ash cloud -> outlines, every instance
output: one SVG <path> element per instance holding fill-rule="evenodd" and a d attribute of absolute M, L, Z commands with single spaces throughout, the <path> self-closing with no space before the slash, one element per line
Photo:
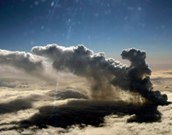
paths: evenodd
<path fill-rule="evenodd" d="M 41 58 L 30 53 L 15 51 L 0 50 L 0 64 L 3 65 L 8 65 L 13 67 L 18 68 L 30 73 L 30 72 L 34 72 L 40 70 L 42 70 L 43 66 L 42 67 L 42 62 Z"/>
<path fill-rule="evenodd" d="M 146 55 L 144 51 L 133 49 L 124 50 L 121 55 L 123 59 L 128 59 L 131 63 L 131 65 L 127 66 L 118 62 L 113 59 L 106 59 L 103 53 L 95 53 L 84 46 L 83 45 L 70 47 L 65 47 L 54 44 L 53 45 L 41 46 L 37 46 L 32 48 L 32 52 L 36 55 L 47 57 L 53 62 L 52 66 L 58 71 L 69 71 L 77 75 L 87 78 L 91 84 L 91 93 L 93 98 L 106 97 L 113 95 L 114 91 L 114 87 L 117 87 L 123 90 L 127 90 L 133 92 L 137 92 L 149 102 L 158 105 L 163 105 L 168 104 L 167 99 L 167 95 L 163 95 L 158 91 L 153 91 L 152 84 L 150 80 L 151 71 L 145 61 Z"/>
<path fill-rule="evenodd" d="M 25 76 L 25 78 L 27 78 L 26 76 L 36 78 L 47 81 L 49 81 L 54 82 L 52 81 L 56 79 L 55 78 L 52 73 L 53 71 L 49 65 L 50 64 L 47 64 L 45 58 L 33 54 L 28 52 L 15 51 L 1 50 L 0 48 L 0 65 L 3 70 L 1 71 L 8 72 L 4 75 L 9 74 L 8 76 L 11 76 L 9 75 L 14 73 L 19 74 L 20 74 L 19 77 L 21 76 Z M 49 69 L 49 71 L 47 73 L 47 69 Z M 10 71 L 9 73 L 8 74 L 9 69 Z M 6 69 L 7 67 L 7 71 Z M 2 74 L 4 74 L 3 72 Z M 51 69 L 51 72 L 50 70 Z"/>
<path fill-rule="evenodd" d="M 96 98 L 100 98 L 104 97 L 105 98 L 110 96 L 114 94 L 113 91 L 113 87 L 110 83 L 110 79 L 111 81 L 115 75 L 118 79 L 121 74 L 122 74 L 126 67 L 118 62 L 113 60 L 114 59 L 107 59 L 105 58 L 103 53 L 95 53 L 84 46 L 80 46 L 66 47 L 55 45 L 49 45 L 47 46 L 34 47 L 33 46 L 32 51 L 34 54 L 50 58 L 51 61 L 53 61 L 53 67 L 58 71 L 69 71 L 77 75 L 84 77 L 88 79 L 91 85 L 91 97 Z"/>
<path fill-rule="evenodd" d="M 149 67 L 148 66 L 145 61 L 146 57 L 146 53 L 143 51 L 142 51 L 135 49 L 127 49 L 129 50 L 124 50 L 121 55 L 123 59 L 128 59 L 131 63 L 131 64 L 127 69 L 127 73 L 126 78 L 128 79 L 123 79 L 128 82 L 129 82 L 127 88 L 132 91 L 137 92 L 140 94 L 149 101 L 150 101 L 154 104 L 161 105 L 165 105 L 169 103 L 167 101 L 168 99 L 166 94 L 161 94 L 160 91 L 153 91 L 153 87 L 150 79 L 151 71 Z"/>
<path fill-rule="evenodd" d="M 52 67 L 46 69 L 50 76 L 57 76 L 58 72 L 63 73 L 67 71 L 74 74 L 79 78 L 86 78 L 91 86 L 91 93 L 92 99 L 100 99 L 98 100 L 91 100 L 85 93 L 74 91 L 72 89 L 68 89 L 65 91 L 50 91 L 46 92 L 46 100 L 38 96 L 38 100 L 34 100 L 34 106 L 30 103 L 26 101 L 23 106 L 19 107 L 15 104 L 22 102 L 20 99 L 13 102 L 1 103 L 2 110 L 7 107 L 12 109 L 1 111 L 0 114 L 7 114 L 20 111 L 24 109 L 35 108 L 37 112 L 30 117 L 26 117 L 25 120 L 18 121 L 14 121 L 14 126 L 10 129 L 20 130 L 24 128 L 28 129 L 34 126 L 39 128 L 51 126 L 56 127 L 66 127 L 79 124 L 83 124 L 96 126 L 100 126 L 104 121 L 104 117 L 111 114 L 115 114 L 119 116 L 134 115 L 136 117 L 131 117 L 127 122 L 148 122 L 159 121 L 161 118 L 161 114 L 157 109 L 158 105 L 168 105 L 167 95 L 163 95 L 158 91 L 154 91 L 150 79 L 151 71 L 145 61 L 146 55 L 144 51 L 133 49 L 124 50 L 121 55 L 123 59 L 130 60 L 131 64 L 127 66 L 118 62 L 113 59 L 106 59 L 103 53 L 95 53 L 84 46 L 64 47 L 60 46 L 53 44 L 55 45 L 37 46 L 32 48 L 32 53 L 1 51 L 0 56 L 0 64 L 12 66 L 23 70 L 28 73 L 33 73 L 38 72 L 44 74 L 45 70 L 39 70 L 46 67 L 43 66 Z M 146 99 L 147 102 L 143 104 L 137 104 L 114 100 L 110 101 L 104 100 L 106 98 L 111 100 L 110 96 L 116 92 L 115 89 L 119 89 L 137 93 Z M 51 72 L 50 69 L 55 69 L 57 72 Z M 29 64 L 31 66 L 24 67 Z M 67 79 L 71 79 L 69 75 Z M 48 65 L 45 65 L 45 60 Z M 41 100 L 40 103 L 36 101 Z M 2 131 L 7 129 L 2 129 Z"/>

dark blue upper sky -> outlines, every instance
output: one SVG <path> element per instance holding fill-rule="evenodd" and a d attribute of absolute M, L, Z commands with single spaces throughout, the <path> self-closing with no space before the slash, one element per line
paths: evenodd
<path fill-rule="evenodd" d="M 172 57 L 172 0 L 0 0 L 0 48 L 2 49 L 30 51 L 31 47 L 37 45 L 45 45 L 49 43 L 56 43 L 67 46 L 81 44 L 83 44 L 96 51 L 105 51 L 110 56 L 114 56 L 119 55 L 122 49 L 134 47 L 137 48 L 144 49 L 150 53 L 154 57 Z"/>

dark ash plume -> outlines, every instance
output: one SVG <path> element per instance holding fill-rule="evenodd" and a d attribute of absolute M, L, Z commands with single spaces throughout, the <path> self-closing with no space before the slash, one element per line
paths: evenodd
<path fill-rule="evenodd" d="M 165 94 L 162 95 L 160 92 L 161 91 L 153 91 L 152 83 L 151 83 L 150 79 L 151 71 L 149 67 L 148 66 L 145 61 L 146 55 L 147 54 L 143 51 L 142 51 L 135 49 L 130 49 L 128 50 L 124 50 L 121 55 L 123 59 L 128 59 L 131 63 L 131 65 L 127 68 L 126 73 L 127 73 L 125 77 L 127 82 L 129 82 L 127 88 L 128 89 L 131 91 L 137 92 L 140 94 L 149 101 L 150 101 L 154 104 L 159 105 L 164 105 L 168 104 L 167 99 L 167 95 Z"/>
<path fill-rule="evenodd" d="M 32 52 L 37 55 L 48 57 L 53 62 L 53 66 L 57 71 L 66 70 L 72 72 L 77 75 L 85 77 L 91 82 L 92 86 L 92 98 L 103 97 L 107 97 L 113 94 L 113 88 L 118 87 L 124 90 L 127 90 L 138 93 L 150 102 L 157 105 L 163 105 L 168 104 L 167 99 L 167 95 L 163 95 L 158 91 L 152 91 L 152 84 L 150 78 L 151 71 L 145 61 L 146 53 L 142 51 L 135 49 L 124 50 L 121 55 L 123 59 L 127 59 L 131 62 L 131 66 L 126 66 L 118 62 L 113 59 L 106 59 L 103 53 L 95 53 L 87 48 L 83 46 L 65 47 L 54 44 L 53 45 L 41 46 L 37 46 L 32 48 Z"/>
<path fill-rule="evenodd" d="M 105 58 L 103 53 L 95 53 L 84 46 L 75 46 L 66 48 L 66 47 L 54 45 L 47 45 L 49 46 L 36 47 L 32 48 L 32 52 L 37 55 L 44 56 L 50 58 L 51 61 L 53 61 L 53 67 L 58 71 L 68 71 L 72 72 L 77 75 L 82 76 L 87 78 L 91 84 L 92 88 L 92 93 L 91 97 L 96 98 L 108 98 L 108 97 L 113 95 L 113 84 L 112 86 L 110 80 L 112 80 L 115 76 L 120 79 L 120 76 L 125 73 L 122 72 L 124 72 L 126 67 L 118 62 L 117 62 L 112 59 L 107 59 Z"/>

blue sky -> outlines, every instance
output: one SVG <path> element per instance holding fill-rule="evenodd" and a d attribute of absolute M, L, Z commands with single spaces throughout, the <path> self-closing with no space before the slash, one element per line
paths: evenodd
<path fill-rule="evenodd" d="M 165 60 L 169 62 L 172 56 L 172 14 L 172 0 L 0 0 L 0 49 L 30 51 L 31 47 L 37 45 L 45 45 L 49 43 L 55 43 L 66 46 L 82 44 L 95 51 L 104 51 L 109 56 L 114 57 L 119 56 L 123 49 L 133 47 L 146 50 L 149 56 L 152 60 L 159 61 Z"/>

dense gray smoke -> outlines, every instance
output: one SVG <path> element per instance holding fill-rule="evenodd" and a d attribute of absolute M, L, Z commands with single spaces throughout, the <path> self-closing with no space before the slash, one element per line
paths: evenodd
<path fill-rule="evenodd" d="M 113 95 L 113 86 L 110 81 L 111 80 L 116 76 L 116 78 L 120 79 L 120 76 L 125 73 L 122 72 L 124 72 L 126 67 L 118 62 L 117 62 L 112 59 L 106 59 L 103 54 L 104 53 L 95 53 L 92 51 L 83 46 L 70 47 L 68 48 L 60 46 L 54 45 L 47 45 L 49 46 L 39 47 L 34 47 L 32 50 L 33 53 L 37 55 L 44 56 L 50 58 L 53 62 L 53 67 L 58 70 L 56 71 L 62 70 L 66 70 L 72 72 L 77 75 L 82 76 L 87 78 L 91 84 L 92 88 L 91 97 L 96 98 L 103 98 L 101 97 L 107 98 Z"/>
<path fill-rule="evenodd" d="M 134 49 L 124 50 L 121 55 L 123 59 L 127 59 L 132 63 L 129 67 L 118 62 L 113 59 L 106 59 L 103 53 L 95 53 L 84 46 L 64 47 L 53 44 L 54 45 L 41 46 L 37 46 L 32 48 L 32 52 L 37 55 L 48 57 L 53 63 L 53 67 L 58 71 L 68 71 L 72 72 L 77 75 L 85 77 L 91 82 L 92 86 L 92 96 L 93 98 L 101 96 L 101 95 L 105 97 L 111 95 L 113 92 L 113 87 L 118 87 L 124 90 L 127 90 L 138 93 L 150 102 L 154 104 L 161 105 L 167 104 L 167 95 L 163 95 L 158 91 L 152 91 L 152 85 L 149 77 L 151 73 L 151 71 L 145 61 L 146 53 L 142 51 Z"/>
<path fill-rule="evenodd" d="M 123 59 L 128 59 L 131 63 L 131 65 L 127 68 L 126 73 L 127 73 L 124 80 L 125 81 L 129 84 L 126 86 L 121 88 L 127 89 L 126 88 L 132 91 L 138 92 L 140 94 L 149 101 L 150 101 L 155 104 L 159 104 L 162 105 L 167 104 L 167 95 L 165 94 L 162 95 L 160 92 L 161 91 L 152 91 L 153 89 L 152 84 L 150 80 L 151 71 L 149 67 L 148 66 L 145 61 L 146 55 L 147 54 L 143 51 L 138 50 L 134 49 L 130 49 L 128 50 L 124 50 L 121 55 Z M 115 82 L 114 80 L 113 82 Z"/>

